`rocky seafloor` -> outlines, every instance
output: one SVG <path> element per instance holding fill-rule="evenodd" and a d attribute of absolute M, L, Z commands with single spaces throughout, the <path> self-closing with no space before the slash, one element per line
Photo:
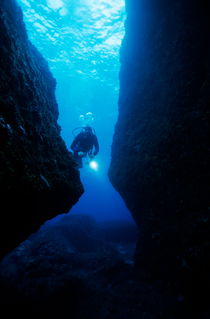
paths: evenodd
<path fill-rule="evenodd" d="M 149 283 L 144 281 L 135 269 L 134 262 L 135 247 L 138 233 L 135 223 L 119 221 L 105 222 L 97 224 L 94 220 L 86 215 L 69 215 L 63 217 L 55 223 L 46 224 L 37 232 L 33 234 L 13 251 L 4 258 L 0 265 L 0 300 L 1 312 L 6 311 L 7 315 L 14 314 L 19 315 L 23 318 L 43 316 L 47 318 L 58 318 L 111 319 L 139 319 L 176 318 L 185 312 L 182 307 L 182 296 L 177 296 L 172 304 L 166 293 L 162 291 L 161 285 L 158 281 Z M 166 303 L 163 309 L 163 299 Z"/>

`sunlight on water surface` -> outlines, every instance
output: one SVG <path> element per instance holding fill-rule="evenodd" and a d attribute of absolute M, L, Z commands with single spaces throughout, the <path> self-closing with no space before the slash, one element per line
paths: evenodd
<path fill-rule="evenodd" d="M 74 72 L 78 72 L 82 76 L 94 77 L 103 80 L 112 80 L 109 78 L 119 71 L 119 49 L 124 33 L 125 8 L 123 0 L 116 1 L 112 0 L 39 0 L 34 1 L 30 0 L 19 0 L 23 10 L 29 36 L 32 41 L 39 49 L 48 61 L 52 70 L 66 73 L 67 76 L 73 76 Z"/>

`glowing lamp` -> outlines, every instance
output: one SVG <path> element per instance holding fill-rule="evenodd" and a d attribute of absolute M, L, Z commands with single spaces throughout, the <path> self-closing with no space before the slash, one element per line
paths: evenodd
<path fill-rule="evenodd" d="M 96 171 L 98 170 L 98 163 L 95 161 L 90 161 L 89 165 L 91 168 L 92 169 Z"/>

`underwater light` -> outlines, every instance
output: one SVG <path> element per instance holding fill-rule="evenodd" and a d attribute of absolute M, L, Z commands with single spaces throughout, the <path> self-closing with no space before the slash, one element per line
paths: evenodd
<path fill-rule="evenodd" d="M 90 161 L 89 165 L 93 170 L 97 171 L 98 169 L 98 163 L 95 161 Z"/>

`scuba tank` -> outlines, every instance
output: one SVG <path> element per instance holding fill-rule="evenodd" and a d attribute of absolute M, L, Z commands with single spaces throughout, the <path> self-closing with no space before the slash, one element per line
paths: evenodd
<path fill-rule="evenodd" d="M 85 131 L 85 127 L 90 127 L 92 131 L 93 134 L 97 134 L 96 133 L 95 129 L 89 126 L 83 126 L 81 127 L 76 127 L 76 128 L 72 130 L 72 135 L 75 137 L 80 133 L 83 131 Z"/>

